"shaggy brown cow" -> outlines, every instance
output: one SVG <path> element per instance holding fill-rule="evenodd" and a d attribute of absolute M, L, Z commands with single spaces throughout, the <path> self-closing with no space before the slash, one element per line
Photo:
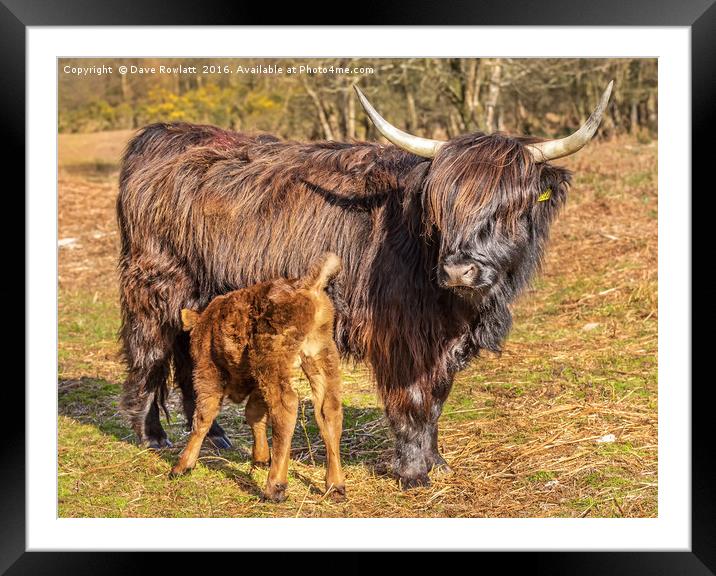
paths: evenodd
<path fill-rule="evenodd" d="M 427 484 L 430 469 L 447 467 L 438 450 L 438 420 L 456 373 L 483 349 L 499 351 L 511 327 L 510 305 L 538 270 L 548 238 L 550 226 L 567 196 L 570 173 L 548 161 L 580 150 L 595 132 L 609 100 L 610 83 L 594 113 L 578 131 L 562 139 L 546 141 L 495 134 L 473 133 L 442 142 L 407 135 L 382 119 L 359 91 L 361 102 L 377 128 L 395 145 L 324 142 L 310 143 L 284 142 L 269 136 L 251 136 L 204 125 L 157 124 L 144 128 L 129 144 L 123 159 L 117 208 L 121 238 L 120 281 L 123 344 L 128 367 L 122 403 L 140 440 L 158 447 L 169 443 L 158 416 L 166 398 L 169 364 L 173 361 L 175 381 L 182 390 L 187 421 L 191 421 L 194 404 L 187 341 L 181 333 L 181 308 L 202 308 L 216 295 L 273 278 L 302 276 L 313 259 L 327 250 L 336 253 L 344 264 L 331 294 L 336 308 L 335 340 L 341 354 L 365 361 L 371 370 L 396 442 L 392 467 L 404 488 Z M 228 445 L 221 428 L 214 422 L 208 435 L 217 445 Z"/>
<path fill-rule="evenodd" d="M 251 427 L 254 440 L 252 458 L 254 465 L 269 465 L 269 451 L 266 429 L 269 422 L 272 429 L 272 446 L 268 479 L 264 494 L 267 499 L 279 502 L 285 499 L 291 442 L 297 417 L 298 398 L 290 383 L 292 369 L 300 364 L 311 386 L 316 421 L 326 446 L 327 458 L 326 488 L 336 499 L 345 497 L 344 478 L 340 463 L 340 440 L 342 429 L 342 410 L 340 396 L 340 360 L 333 338 L 334 308 L 325 290 L 328 283 L 340 270 L 340 260 L 336 255 L 328 253 L 312 266 L 310 273 L 301 279 L 266 282 L 216 297 L 201 314 L 190 310 L 182 310 L 184 330 L 191 331 L 191 356 L 194 363 L 193 382 L 196 401 L 192 431 L 187 444 L 171 474 L 179 475 L 194 467 L 203 441 L 226 396 L 238 404 L 249 398 L 246 407 L 246 419 Z"/>

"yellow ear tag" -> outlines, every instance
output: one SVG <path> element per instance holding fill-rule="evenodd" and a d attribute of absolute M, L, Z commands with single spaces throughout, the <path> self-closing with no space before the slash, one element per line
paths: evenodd
<path fill-rule="evenodd" d="M 540 194 L 538 198 L 538 202 L 542 202 L 548 200 L 551 196 L 552 190 L 551 188 L 547 188 L 544 192 Z"/>

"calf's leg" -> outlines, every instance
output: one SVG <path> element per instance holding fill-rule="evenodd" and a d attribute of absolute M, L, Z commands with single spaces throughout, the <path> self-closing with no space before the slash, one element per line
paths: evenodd
<path fill-rule="evenodd" d="M 264 493 L 266 499 L 276 502 L 283 502 L 286 498 L 287 476 L 290 454 L 291 442 L 297 418 L 298 404 L 298 397 L 290 382 L 291 373 L 288 365 L 279 362 L 278 358 L 286 359 L 291 357 L 284 350 L 259 353 L 260 363 L 256 365 L 257 383 L 267 407 L 272 430 L 271 462 L 266 487 Z"/>
<path fill-rule="evenodd" d="M 247 421 L 251 428 L 253 437 L 252 458 L 253 466 L 268 467 L 270 463 L 270 452 L 267 438 L 268 410 L 267 406 L 259 390 L 255 389 L 250 395 L 246 405 L 245 414 Z"/>
<path fill-rule="evenodd" d="M 329 346 L 313 357 L 301 356 L 302 368 L 311 386 L 313 399 L 315 418 L 326 448 L 327 457 L 326 490 L 331 492 L 334 499 L 341 500 L 345 498 L 345 481 L 340 459 L 340 442 L 342 431 L 342 408 L 340 390 L 340 371 L 339 356 L 331 338 Z"/>
<path fill-rule="evenodd" d="M 287 487 L 287 475 L 290 456 L 291 442 L 297 418 L 298 396 L 287 381 L 288 386 L 281 391 L 281 398 L 274 397 L 267 401 L 272 428 L 272 439 L 271 462 L 266 488 L 264 493 L 266 498 L 276 502 L 280 502 L 286 499 L 285 491 Z"/>
<path fill-rule="evenodd" d="M 223 389 L 221 376 L 214 367 L 195 371 L 196 406 L 194 411 L 192 431 L 186 446 L 182 452 L 178 461 L 169 475 L 176 476 L 182 474 L 191 469 L 195 466 L 202 444 L 214 420 L 219 412 L 223 396 Z"/>
<path fill-rule="evenodd" d="M 183 410 L 188 428 L 191 429 L 193 421 L 196 399 L 192 378 L 192 362 L 189 349 L 190 341 L 189 333 L 183 332 L 176 337 L 173 348 L 174 376 L 176 382 L 181 391 L 182 396 Z M 232 446 L 225 432 L 215 420 L 211 426 L 207 435 L 209 439 L 216 448 L 229 450 Z"/>

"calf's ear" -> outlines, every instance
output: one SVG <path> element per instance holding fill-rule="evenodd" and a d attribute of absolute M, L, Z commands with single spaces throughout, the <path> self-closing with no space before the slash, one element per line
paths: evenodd
<path fill-rule="evenodd" d="M 181 311 L 182 327 L 184 331 L 189 331 L 193 329 L 200 315 L 195 311 L 188 309 L 182 309 Z"/>

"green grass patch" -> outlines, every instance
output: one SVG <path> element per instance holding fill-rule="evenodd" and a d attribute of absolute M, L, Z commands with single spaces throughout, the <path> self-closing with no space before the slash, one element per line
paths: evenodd
<path fill-rule="evenodd" d="M 656 186 L 657 180 L 657 173 L 654 171 L 642 171 L 638 172 L 627 173 L 624 177 L 623 181 L 626 186 L 639 188 L 642 187 L 652 187 Z"/>
<path fill-rule="evenodd" d="M 556 476 L 553 471 L 545 470 L 540 470 L 528 476 L 528 481 L 535 483 L 542 483 L 547 482 L 554 479 Z"/>
<path fill-rule="evenodd" d="M 95 345 L 110 342 L 116 342 L 120 324 L 118 303 L 96 293 L 82 292 L 67 293 L 62 292 L 59 299 L 59 314 L 58 335 L 61 342 L 71 344 Z"/>
<path fill-rule="evenodd" d="M 107 401 L 117 396 L 120 392 L 120 386 L 105 380 L 89 378 L 83 378 L 75 384 L 74 382 L 69 384 L 65 383 L 68 387 L 68 391 L 62 391 L 62 382 L 61 385 L 61 391 L 59 395 L 59 405 L 60 409 L 69 409 L 74 404 L 78 404 L 89 405 Z"/>
<path fill-rule="evenodd" d="M 596 498 L 589 496 L 581 497 L 570 499 L 567 503 L 568 506 L 573 509 L 577 512 L 582 513 L 586 512 L 588 510 L 594 510 L 598 506 L 598 502 Z"/>
<path fill-rule="evenodd" d="M 584 478 L 584 482 L 589 485 L 596 488 L 620 488 L 633 485 L 632 481 L 624 475 L 626 473 L 623 469 L 613 466 L 608 466 L 595 471 L 589 474 Z"/>
<path fill-rule="evenodd" d="M 642 457 L 647 456 L 645 452 L 635 447 L 629 442 L 614 442 L 612 443 L 601 444 L 598 449 L 599 454 L 605 456 L 631 456 Z"/>

